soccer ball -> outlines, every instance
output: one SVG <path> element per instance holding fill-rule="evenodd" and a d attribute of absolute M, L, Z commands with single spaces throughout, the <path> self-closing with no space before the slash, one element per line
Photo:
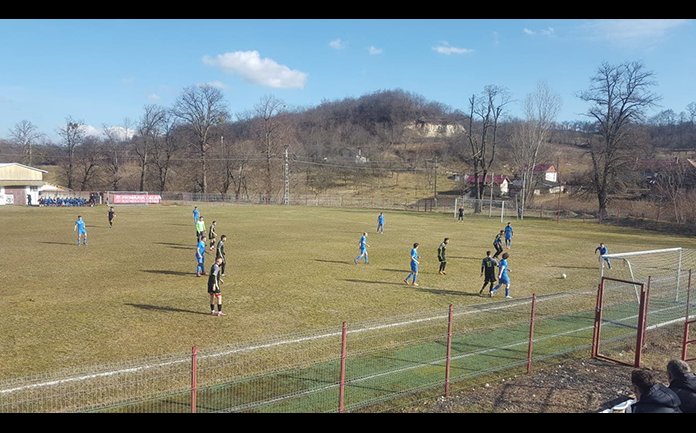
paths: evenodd
<path fill-rule="evenodd" d="M 562 273 L 561 276 L 562 279 L 566 279 L 567 277 L 568 276 L 564 273 Z"/>

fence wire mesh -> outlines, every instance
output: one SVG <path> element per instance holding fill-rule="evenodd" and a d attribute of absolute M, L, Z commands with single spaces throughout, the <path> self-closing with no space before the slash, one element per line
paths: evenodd
<path fill-rule="evenodd" d="M 91 369 L 73 373 L 37 376 L 0 383 L 0 412 L 216 412 L 334 412 L 338 410 L 340 384 L 341 328 L 337 327 L 312 333 L 289 335 L 248 345 L 229 346 L 214 350 L 199 350 L 195 361 L 196 381 L 192 380 L 193 357 L 191 353 L 151 358 L 143 361 Z M 421 393 L 443 393 L 447 355 L 448 314 L 446 310 L 394 317 L 380 321 L 348 324 L 345 378 L 345 410 L 352 411 L 389 410 L 388 401 Z M 513 300 L 494 300 L 473 306 L 455 306 L 452 319 L 450 383 L 464 382 L 468 379 L 524 366 L 528 361 L 532 298 L 517 298 Z M 533 347 L 533 361 L 538 362 L 582 350 L 589 351 L 592 340 L 596 292 L 576 292 L 547 295 L 536 298 Z M 635 297 L 621 293 L 607 298 L 607 305 L 616 310 L 611 316 L 620 331 L 631 328 L 631 313 L 622 310 L 622 305 L 635 303 Z"/>

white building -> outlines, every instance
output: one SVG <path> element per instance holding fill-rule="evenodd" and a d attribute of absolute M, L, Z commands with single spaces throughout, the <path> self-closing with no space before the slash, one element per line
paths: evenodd
<path fill-rule="evenodd" d="M 0 163 L 0 205 L 38 205 L 39 188 L 45 184 L 43 176 L 47 171 L 17 163 Z"/>

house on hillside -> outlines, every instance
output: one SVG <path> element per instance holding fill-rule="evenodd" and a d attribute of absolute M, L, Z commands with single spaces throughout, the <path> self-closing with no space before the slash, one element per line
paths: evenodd
<path fill-rule="evenodd" d="M 556 167 L 552 164 L 546 163 L 541 164 L 536 164 L 533 169 L 534 175 L 543 175 L 542 179 L 545 181 L 554 183 L 558 182 L 557 171 Z"/>
<path fill-rule="evenodd" d="M 39 188 L 46 183 L 43 179 L 43 175 L 47 173 L 47 171 L 17 163 L 0 163 L 0 205 L 38 205 L 39 192 Z"/>
<path fill-rule="evenodd" d="M 490 188 L 493 187 L 493 196 L 505 196 L 509 195 L 510 189 L 510 181 L 508 177 L 504 175 L 495 175 L 487 174 L 485 180 L 483 181 L 484 185 L 484 195 L 491 193 Z M 469 192 L 470 196 L 475 196 L 476 186 L 476 177 L 473 175 L 464 174 L 464 175 L 455 174 L 453 178 L 456 181 L 464 182 L 465 190 Z M 478 178 L 479 183 L 483 180 L 480 174 Z"/>
<path fill-rule="evenodd" d="M 547 163 L 539 163 L 534 166 L 533 171 L 534 185 L 530 186 L 533 188 L 533 195 L 537 196 L 547 194 L 555 194 L 566 191 L 566 187 L 560 183 L 557 170 L 553 164 Z M 511 183 L 512 190 L 521 191 L 522 187 L 522 179 L 515 178 Z"/>

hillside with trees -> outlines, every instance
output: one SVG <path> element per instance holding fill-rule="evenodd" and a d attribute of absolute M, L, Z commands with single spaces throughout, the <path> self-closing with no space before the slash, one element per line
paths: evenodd
<path fill-rule="evenodd" d="M 282 201 L 286 151 L 292 195 L 298 196 L 326 194 L 384 197 L 391 194 L 403 202 L 413 202 L 442 193 L 482 198 L 488 187 L 489 173 L 506 177 L 513 186 L 503 198 L 516 199 L 519 207 L 526 210 L 545 200 L 543 192 L 552 189 L 536 168 L 553 165 L 570 202 L 585 202 L 584 210 L 605 219 L 620 200 L 640 200 L 665 209 L 664 217 L 679 222 L 693 221 L 694 213 L 681 204 L 692 196 L 693 156 L 696 143 L 696 102 L 679 112 L 667 109 L 648 119 L 645 114 L 660 98 L 652 92 L 654 76 L 638 62 L 599 65 L 589 87 L 578 94 L 589 105 L 585 117 L 573 122 L 557 122 L 561 99 L 544 82 L 522 99 L 522 118 L 510 116 L 512 97 L 503 86 L 490 85 L 463 98 L 461 111 L 401 89 L 381 90 L 355 98 L 327 101 L 311 107 L 290 107 L 273 95 L 264 96 L 252 109 L 234 115 L 220 90 L 206 85 L 184 88 L 173 106 L 145 105 L 139 118 L 123 126 L 103 125 L 100 135 L 87 135 L 84 123 L 69 114 L 57 132 L 58 141 L 51 141 L 27 119 L 17 123 L 0 142 L 0 160 L 48 168 L 54 182 L 76 191 L 134 190 L 163 192 L 174 191 L 223 195 L 230 199 L 275 204 Z"/>

